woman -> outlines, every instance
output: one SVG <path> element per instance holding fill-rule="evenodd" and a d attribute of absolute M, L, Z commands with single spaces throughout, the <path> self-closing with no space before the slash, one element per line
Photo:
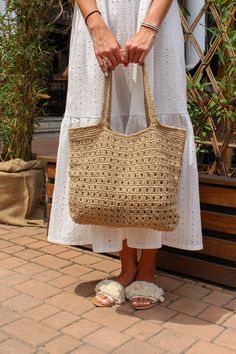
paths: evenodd
<path fill-rule="evenodd" d="M 177 0 L 88 0 L 77 0 L 73 21 L 70 50 L 68 95 L 65 116 L 62 123 L 58 156 L 56 180 L 48 239 L 52 242 L 74 245 L 92 244 L 94 252 L 120 252 L 121 272 L 115 281 L 105 280 L 96 286 L 96 304 L 100 306 L 110 306 L 116 303 L 122 303 L 126 295 L 135 309 L 150 308 L 163 299 L 163 290 L 153 283 L 157 249 L 164 245 L 189 250 L 202 250 L 202 240 L 199 203 L 198 178 L 193 129 L 187 112 L 184 55 L 184 45 Z M 147 66 L 157 112 L 162 123 L 187 129 L 187 136 L 178 198 L 180 221 L 176 229 L 171 232 L 161 232 L 149 229 L 122 228 L 80 225 L 74 223 L 69 215 L 68 200 L 68 128 L 96 124 L 100 116 L 104 78 L 109 70 L 113 70 L 112 129 L 129 134 L 145 128 L 146 121 L 143 107 L 139 102 L 143 102 L 142 73 L 140 67 L 145 62 Z M 141 259 L 137 262 L 137 249 L 142 250 Z"/>

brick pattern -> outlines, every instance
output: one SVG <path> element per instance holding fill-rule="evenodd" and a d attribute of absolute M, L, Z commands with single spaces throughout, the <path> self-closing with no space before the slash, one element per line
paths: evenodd
<path fill-rule="evenodd" d="M 35 227 L 29 228 L 0 225 L 0 354 L 36 353 L 41 354 L 66 354 L 143 353 L 178 353 L 201 354 L 236 353 L 236 294 L 234 290 L 158 271 L 155 282 L 165 290 L 165 302 L 149 310 L 134 311 L 128 302 L 111 308 L 95 308 L 91 302 L 94 291 L 94 285 L 101 279 L 112 277 L 119 272 L 120 264 L 117 259 L 70 246 L 52 244 L 47 242 L 46 231 Z"/>

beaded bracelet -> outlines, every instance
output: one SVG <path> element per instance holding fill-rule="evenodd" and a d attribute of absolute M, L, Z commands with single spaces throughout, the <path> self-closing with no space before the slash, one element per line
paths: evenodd
<path fill-rule="evenodd" d="M 101 16 L 101 12 L 99 10 L 95 10 L 91 12 L 86 16 L 85 20 L 85 24 L 87 25 L 87 21 L 90 16 L 95 13 L 99 13 Z"/>
<path fill-rule="evenodd" d="M 160 28 L 159 26 L 156 26 L 146 22 L 142 22 L 141 25 L 141 26 L 152 29 L 153 30 L 157 33 L 159 32 Z"/>

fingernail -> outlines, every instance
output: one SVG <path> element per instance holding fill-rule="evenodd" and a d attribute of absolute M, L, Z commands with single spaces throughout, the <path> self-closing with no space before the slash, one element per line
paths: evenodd
<path fill-rule="evenodd" d="M 106 72 L 105 71 L 105 76 L 108 77 L 108 73 Z"/>

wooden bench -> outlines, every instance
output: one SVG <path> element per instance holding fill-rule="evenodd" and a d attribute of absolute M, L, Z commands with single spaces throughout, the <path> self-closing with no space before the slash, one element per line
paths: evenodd
<path fill-rule="evenodd" d="M 164 246 L 159 252 L 158 261 L 159 267 L 168 270 L 191 276 L 197 278 L 206 280 L 236 288 L 236 178 L 228 178 L 217 176 L 200 175 L 199 174 L 200 192 L 201 212 L 204 248 L 200 251 L 191 251 L 181 250 Z"/>
<path fill-rule="evenodd" d="M 33 152 L 37 157 L 37 159 L 43 160 L 46 165 L 46 194 L 45 198 L 46 198 L 45 205 L 46 203 L 45 217 L 47 222 L 49 222 L 51 209 L 52 199 L 55 181 L 56 163 L 57 159 L 58 141 L 58 137 L 53 137 L 47 138 L 48 137 L 44 138 L 38 139 L 33 140 L 32 145 Z"/>
<path fill-rule="evenodd" d="M 236 288 L 236 178 L 228 178 L 215 176 L 199 175 L 200 190 L 200 194 L 204 249 L 200 251 L 188 251 L 170 247 L 164 246 L 158 251 L 157 264 L 158 268 L 201 279 Z M 48 222 L 50 217 L 51 205 L 55 179 L 56 165 L 56 144 L 51 141 L 51 155 L 39 154 L 38 158 L 45 160 L 47 165 L 46 178 L 47 184 L 46 189 L 47 193 L 46 200 L 46 215 Z M 46 148 L 44 143 L 44 149 Z"/>
<path fill-rule="evenodd" d="M 52 158 L 40 158 L 46 161 L 46 205 L 45 216 L 47 223 L 49 223 L 51 210 L 52 203 L 52 199 L 55 181 L 56 163 L 56 158 L 50 157 Z"/>

